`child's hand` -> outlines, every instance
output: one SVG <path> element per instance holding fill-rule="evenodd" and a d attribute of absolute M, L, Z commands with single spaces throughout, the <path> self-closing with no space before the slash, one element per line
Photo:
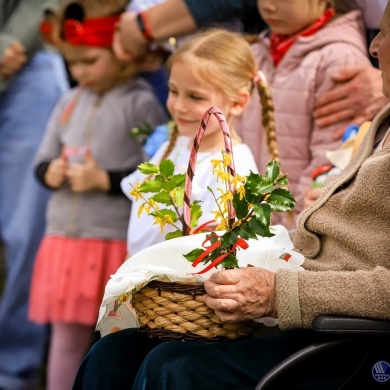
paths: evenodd
<path fill-rule="evenodd" d="M 18 41 L 14 41 L 4 51 L 3 55 L 0 59 L 0 77 L 5 78 L 13 76 L 16 72 L 20 70 L 27 60 L 27 57 L 25 53 L 25 49 L 23 45 Z"/>
<path fill-rule="evenodd" d="M 67 179 L 66 174 L 67 169 L 68 165 L 67 160 L 63 152 L 62 152 L 60 156 L 56 159 L 52 160 L 47 169 L 44 179 L 46 185 L 52 188 L 56 189 L 62 186 Z"/>
<path fill-rule="evenodd" d="M 304 201 L 303 199 L 304 205 L 304 209 L 308 208 L 309 207 L 319 198 L 321 194 L 323 189 L 322 188 L 318 188 L 308 187 L 305 192 L 304 197 Z"/>
<path fill-rule="evenodd" d="M 101 169 L 97 164 L 96 160 L 93 157 L 89 149 L 84 156 L 85 160 L 85 163 L 75 163 L 70 165 L 67 171 L 67 175 L 71 188 L 75 192 L 85 192 L 93 190 L 98 190 L 106 192 L 110 189 L 109 177 L 106 171 Z"/>

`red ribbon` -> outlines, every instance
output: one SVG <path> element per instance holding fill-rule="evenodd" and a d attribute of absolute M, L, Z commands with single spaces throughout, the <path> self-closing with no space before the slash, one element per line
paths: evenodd
<path fill-rule="evenodd" d="M 230 253 L 234 252 L 239 247 L 245 250 L 250 246 L 243 238 L 238 238 L 235 244 L 233 244 L 231 250 L 219 256 L 206 267 L 202 270 L 195 274 L 201 274 L 205 273 L 220 264 Z M 220 247 L 221 243 L 220 238 L 217 234 L 213 234 L 208 237 L 203 241 L 202 245 L 205 249 L 205 244 L 213 238 L 215 237 L 219 237 L 218 241 L 209 246 L 202 254 L 198 256 L 192 264 L 193 267 L 197 266 L 201 261 L 217 248 Z"/>
<path fill-rule="evenodd" d="M 97 47 L 110 48 L 112 45 L 113 36 L 115 29 L 115 27 L 119 20 L 119 15 L 99 18 L 87 19 L 82 22 L 74 19 L 65 19 L 63 26 L 63 39 L 70 44 L 78 46 L 79 45 Z"/>

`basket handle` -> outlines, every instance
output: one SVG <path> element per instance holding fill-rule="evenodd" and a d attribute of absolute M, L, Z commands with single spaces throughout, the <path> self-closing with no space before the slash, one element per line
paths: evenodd
<path fill-rule="evenodd" d="M 231 134 L 225 118 L 220 109 L 216 107 L 212 107 L 207 110 L 203 117 L 199 128 L 195 137 L 191 151 L 186 175 L 184 191 L 183 218 L 183 223 L 182 236 L 189 235 L 191 230 L 190 221 L 191 223 L 190 209 L 192 185 L 196 164 L 198 150 L 210 118 L 212 114 L 217 118 L 224 138 L 225 150 L 226 154 L 231 156 L 230 163 L 227 167 L 229 174 L 234 177 L 235 175 L 235 170 L 233 156 Z M 233 221 L 235 216 L 235 212 L 231 202 L 228 203 L 228 210 L 229 220 Z M 230 180 L 229 185 L 230 191 L 234 192 L 234 187 L 232 182 Z"/>

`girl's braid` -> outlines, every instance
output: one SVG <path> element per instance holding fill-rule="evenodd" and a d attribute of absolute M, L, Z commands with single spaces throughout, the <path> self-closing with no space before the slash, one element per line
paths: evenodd
<path fill-rule="evenodd" d="M 169 138 L 169 143 L 165 152 L 160 161 L 161 162 L 162 160 L 167 158 L 173 149 L 176 143 L 176 141 L 179 135 L 178 129 L 176 124 L 174 124 Z"/>
<path fill-rule="evenodd" d="M 276 162 L 280 163 L 280 158 L 279 151 L 277 143 L 273 101 L 271 91 L 267 83 L 263 77 L 260 77 L 256 82 L 258 90 L 260 97 L 262 109 L 262 123 L 266 133 L 266 140 L 271 160 L 275 160 Z"/>

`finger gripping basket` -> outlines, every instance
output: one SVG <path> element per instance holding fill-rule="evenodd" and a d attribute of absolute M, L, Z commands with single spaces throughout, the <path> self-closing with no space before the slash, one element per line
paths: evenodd
<path fill-rule="evenodd" d="M 206 293 L 202 285 L 162 281 L 152 281 L 133 295 L 132 304 L 137 314 L 140 330 L 147 332 L 150 336 L 165 339 L 194 340 L 209 342 L 232 340 L 247 336 L 251 336 L 258 325 L 255 321 L 249 321 L 231 324 L 223 323 L 203 301 L 203 295 Z M 183 224 L 183 235 L 190 235 L 190 202 L 192 183 L 195 170 L 197 152 L 211 115 L 215 115 L 219 122 L 223 133 L 226 153 L 232 157 L 228 168 L 230 175 L 235 176 L 234 162 L 232 151 L 232 142 L 229 129 L 225 118 L 218 108 L 212 107 L 205 113 L 194 141 L 189 161 L 186 178 L 184 195 Z M 234 220 L 235 212 L 231 204 L 228 210 L 230 221 Z M 230 182 L 230 191 L 234 190 Z"/>

